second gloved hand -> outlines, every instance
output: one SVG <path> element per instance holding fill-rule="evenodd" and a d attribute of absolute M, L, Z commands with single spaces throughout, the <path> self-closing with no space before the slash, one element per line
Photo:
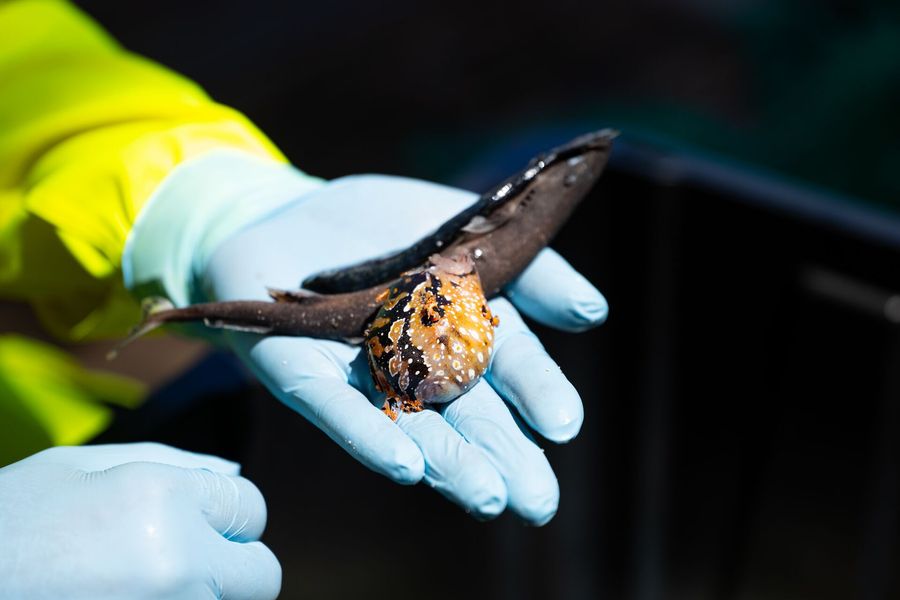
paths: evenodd
<path fill-rule="evenodd" d="M 0 589 L 2 598 L 42 599 L 59 598 L 93 600 L 170 598 L 175 599 L 214 598 L 276 599 L 281 586 L 281 568 L 271 551 L 258 541 L 266 522 L 266 506 L 256 486 L 238 475 L 239 465 L 212 456 L 200 455 L 157 444 L 126 444 L 100 446 L 51 448 L 0 470 Z"/>
<path fill-rule="evenodd" d="M 366 466 L 406 485 L 422 479 L 466 510 L 482 518 L 494 517 L 508 507 L 532 524 L 544 524 L 555 514 L 559 499 L 559 486 L 542 450 L 521 430 L 508 406 L 512 406 L 532 428 L 551 441 L 564 442 L 578 434 L 584 411 L 578 394 L 521 319 L 513 306 L 545 324 L 573 332 L 602 323 L 608 310 L 601 294 L 552 250 L 544 250 L 506 291 L 506 297 L 491 301 L 491 310 L 500 318 L 492 363 L 484 380 L 460 398 L 439 410 L 402 415 L 395 424 L 369 400 L 376 397 L 361 348 L 335 341 L 224 332 L 227 341 L 276 396 L 312 422 Z M 164 293 L 180 305 L 207 300 L 268 299 L 266 287 L 295 289 L 306 276 L 404 248 L 477 199 L 476 194 L 416 180 L 379 176 L 348 177 L 324 184 L 289 168 L 224 153 L 191 162 L 171 176 L 138 221 L 126 254 L 126 279 L 139 294 Z M 202 198 L 217 199 L 206 207 Z"/>

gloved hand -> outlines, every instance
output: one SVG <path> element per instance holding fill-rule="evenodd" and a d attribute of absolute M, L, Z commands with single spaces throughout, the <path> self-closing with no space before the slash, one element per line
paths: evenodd
<path fill-rule="evenodd" d="M 308 419 L 362 463 L 400 483 L 411 484 L 422 480 L 482 519 L 496 516 L 508 506 L 530 524 L 544 524 L 556 513 L 559 497 L 558 483 L 541 449 L 521 430 L 506 404 L 513 406 L 528 425 L 553 442 L 568 442 L 581 428 L 583 413 L 580 397 L 520 318 L 512 304 L 538 321 L 564 330 L 581 331 L 603 322 L 608 308 L 602 295 L 552 250 L 544 250 L 506 292 L 507 299 L 492 300 L 491 309 L 500 319 L 492 362 L 485 378 L 468 393 L 439 410 L 402 415 L 395 424 L 368 400 L 376 397 L 363 353 L 358 346 L 310 338 L 266 337 L 230 332 L 224 334 L 229 343 L 277 397 Z M 477 199 L 475 194 L 421 181 L 385 176 L 353 176 L 323 184 L 287 167 L 277 167 L 223 151 L 188 164 L 169 177 L 137 221 L 126 252 L 126 280 L 139 294 L 164 293 L 179 305 L 205 300 L 268 299 L 266 287 L 295 289 L 307 275 L 404 248 Z"/>
<path fill-rule="evenodd" d="M 266 505 L 256 486 L 238 475 L 239 465 L 213 456 L 194 454 L 157 444 L 129 444 L 86 447 L 58 447 L 46 450 L 0 470 L 0 589 L 4 598 L 37 600 L 55 598 L 97 600 L 127 598 L 229 598 L 264 599 L 277 597 L 281 583 L 281 568 L 271 551 L 258 541 L 266 522 Z"/>

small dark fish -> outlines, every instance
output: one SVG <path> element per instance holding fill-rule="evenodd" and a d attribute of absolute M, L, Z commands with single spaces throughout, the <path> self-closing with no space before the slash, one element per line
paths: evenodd
<path fill-rule="evenodd" d="M 604 130 L 582 136 L 531 161 L 527 167 L 481 197 L 476 203 L 447 221 L 436 231 L 398 254 L 314 276 L 303 283 L 319 292 L 269 290 L 274 301 L 232 301 L 198 304 L 182 308 L 154 307 L 126 342 L 166 323 L 201 321 L 207 326 L 274 335 L 304 336 L 358 341 L 365 340 L 370 367 L 377 386 L 391 399 L 386 412 L 395 416 L 394 405 L 404 410 L 420 410 L 423 403 L 447 402 L 472 386 L 486 369 L 490 346 L 480 352 L 485 361 L 477 361 L 482 331 L 491 332 L 484 322 L 495 324 L 484 300 L 497 294 L 528 265 L 538 252 L 548 244 L 601 176 L 617 132 Z M 418 355 L 437 340 L 445 356 L 427 361 Z M 478 310 L 449 311 L 445 307 L 470 303 Z M 453 359 L 456 344 L 466 352 Z M 416 325 L 436 318 L 426 330 Z M 408 343 L 415 334 L 419 343 Z M 396 346 L 402 336 L 404 348 Z"/>

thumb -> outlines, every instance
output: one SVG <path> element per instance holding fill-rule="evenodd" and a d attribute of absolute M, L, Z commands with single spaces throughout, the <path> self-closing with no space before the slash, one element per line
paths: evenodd
<path fill-rule="evenodd" d="M 266 504 L 261 492 L 253 483 L 243 477 L 227 475 L 204 468 L 182 470 L 188 491 L 196 500 L 210 526 L 226 539 L 238 542 L 256 541 L 260 538 L 265 528 L 267 517 Z"/>

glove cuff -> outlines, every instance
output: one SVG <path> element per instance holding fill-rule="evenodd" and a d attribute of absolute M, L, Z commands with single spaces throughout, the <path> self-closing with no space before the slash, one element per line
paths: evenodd
<path fill-rule="evenodd" d="M 165 178 L 142 208 L 127 239 L 122 260 L 124 284 L 138 297 L 165 296 L 177 306 L 183 306 L 203 300 L 203 294 L 196 284 L 209 258 L 219 245 L 238 232 L 297 200 L 305 194 L 321 186 L 322 180 L 305 174 L 290 165 L 275 162 L 233 149 L 217 149 L 201 156 L 181 163 Z"/>

